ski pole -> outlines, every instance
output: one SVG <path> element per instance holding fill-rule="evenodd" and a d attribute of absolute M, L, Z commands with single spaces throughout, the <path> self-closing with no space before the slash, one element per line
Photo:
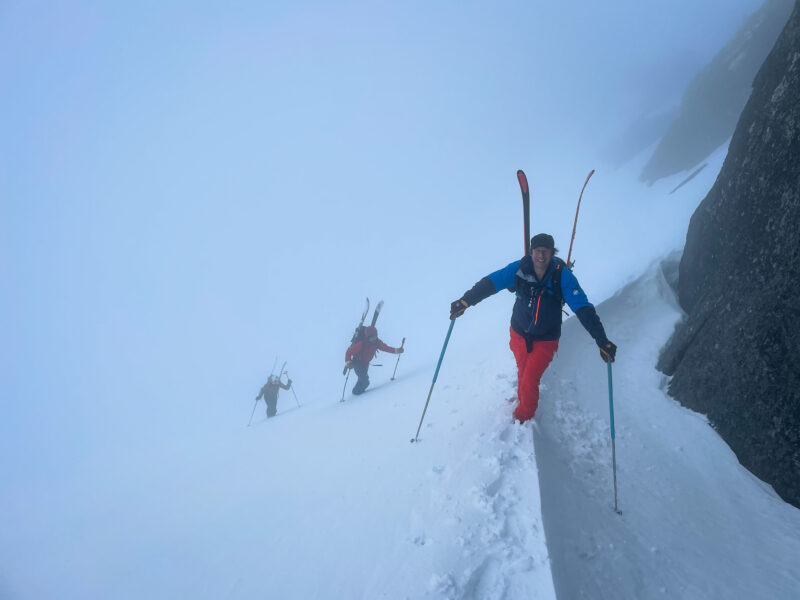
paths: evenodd
<path fill-rule="evenodd" d="M 612 373 L 611 361 L 607 362 L 608 376 L 609 399 L 610 419 L 610 430 L 612 450 L 613 479 L 614 487 L 614 509 L 617 514 L 623 514 L 618 508 L 617 495 L 616 465 L 615 452 L 615 432 L 614 419 L 613 396 Z"/>
<path fill-rule="evenodd" d="M 291 390 L 294 396 L 297 403 L 298 407 L 300 407 L 300 404 L 298 399 L 294 390 L 293 384 L 292 384 L 289 389 Z M 287 385 L 289 379 L 288 372 L 286 373 L 287 377 Z"/>
<path fill-rule="evenodd" d="M 567 259 L 566 264 L 567 264 L 567 268 L 571 269 L 572 265 L 570 262 L 571 253 L 575 235 L 578 217 L 579 210 L 582 197 L 587 184 L 595 171 L 593 168 L 588 175 L 582 188 L 576 210 L 569 250 Z"/>
<path fill-rule="evenodd" d="M 392 381 L 395 380 L 395 376 L 397 368 L 400 358 L 402 354 L 399 354 L 398 357 L 393 374 L 391 378 Z M 405 338 L 403 338 L 401 344 L 401 348 L 403 348 L 405 340 Z"/>
<path fill-rule="evenodd" d="M 432 392 L 437 379 L 438 375 L 443 359 L 453 328 L 456 319 L 451 319 L 450 325 L 446 337 L 439 359 L 434 375 L 424 408 L 417 431 L 414 438 L 410 439 L 411 443 L 417 442 L 422 423 L 424 419 Z"/>
<path fill-rule="evenodd" d="M 350 370 L 345 367 L 346 375 L 345 383 L 344 383 L 342 395 L 340 402 L 344 402 L 345 393 L 346 389 L 347 382 L 349 378 Z"/>
<path fill-rule="evenodd" d="M 253 411 L 252 411 L 250 419 L 248 423 L 248 427 L 251 425 L 252 419 L 254 415 L 256 408 L 258 400 L 259 399 L 256 399 L 254 405 Z"/>

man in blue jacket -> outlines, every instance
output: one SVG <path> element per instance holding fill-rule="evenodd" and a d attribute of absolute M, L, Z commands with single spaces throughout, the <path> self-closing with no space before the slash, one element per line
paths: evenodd
<path fill-rule="evenodd" d="M 561 259 L 555 257 L 554 239 L 550 234 L 541 233 L 532 237 L 530 254 L 481 279 L 459 299 L 451 303 L 451 320 L 461 316 L 467 308 L 507 287 L 517 293 L 510 324 L 510 347 L 515 357 L 518 369 L 518 401 L 513 417 L 522 423 L 533 418 L 538 406 L 540 380 L 558 348 L 562 321 L 562 300 L 569 306 L 598 345 L 603 361 L 614 362 L 617 347 L 608 340 L 599 317 L 572 273 Z"/>

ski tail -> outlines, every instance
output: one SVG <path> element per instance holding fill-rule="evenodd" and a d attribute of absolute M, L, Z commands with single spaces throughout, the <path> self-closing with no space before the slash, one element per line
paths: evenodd
<path fill-rule="evenodd" d="M 384 303 L 382 299 L 376 307 L 372 317 L 371 326 L 373 326 L 374 327 L 376 323 L 382 309 Z"/>
<path fill-rule="evenodd" d="M 576 231 L 578 216 L 581 202 L 583 194 L 590 179 L 595 172 L 593 168 L 587 176 L 580 193 L 577 205 L 576 210 L 570 244 L 566 263 L 568 269 L 572 269 L 574 262 L 571 262 L 571 254 Z"/>
<path fill-rule="evenodd" d="M 351 344 L 357 341 L 360 331 L 363 326 L 368 313 L 369 312 L 370 302 L 369 297 L 366 298 L 365 307 L 359 324 L 355 329 L 353 335 L 351 339 Z"/>
<path fill-rule="evenodd" d="M 524 247 L 524 256 L 528 254 L 530 250 L 530 241 L 531 237 L 530 228 L 530 197 L 528 181 L 524 171 L 518 169 L 517 174 L 518 182 L 520 186 L 522 196 L 523 208 Z"/>
<path fill-rule="evenodd" d="M 364 311 L 363 311 L 360 323 L 362 326 L 364 322 L 369 311 L 370 301 L 368 297 L 367 297 Z"/>

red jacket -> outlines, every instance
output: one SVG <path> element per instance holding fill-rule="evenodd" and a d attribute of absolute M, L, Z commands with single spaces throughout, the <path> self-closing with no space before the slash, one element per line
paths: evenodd
<path fill-rule="evenodd" d="M 396 354 L 398 349 L 387 345 L 378 338 L 376 327 L 368 326 L 364 328 L 363 335 L 347 349 L 345 357 L 345 362 L 352 362 L 369 363 L 375 355 L 378 350 Z"/>

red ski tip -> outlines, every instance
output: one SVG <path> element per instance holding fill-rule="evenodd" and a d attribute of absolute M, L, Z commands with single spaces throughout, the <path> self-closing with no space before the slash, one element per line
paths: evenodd
<path fill-rule="evenodd" d="M 523 193 L 528 193 L 528 185 L 527 178 L 525 174 L 522 170 L 517 170 L 517 176 L 521 189 Z"/>

